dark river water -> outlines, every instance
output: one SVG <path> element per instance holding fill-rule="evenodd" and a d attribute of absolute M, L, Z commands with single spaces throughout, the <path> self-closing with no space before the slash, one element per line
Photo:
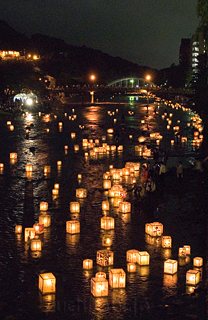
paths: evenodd
<path fill-rule="evenodd" d="M 66 104 L 49 115 L 41 114 L 1 116 L 0 163 L 4 163 L 4 171 L 0 176 L 0 206 L 1 210 L 0 229 L 0 309 L 1 319 L 42 319 L 46 318 L 57 319 L 142 319 L 151 309 L 163 304 L 167 299 L 176 297 L 178 292 L 186 294 L 189 289 L 186 285 L 186 271 L 192 268 L 192 259 L 196 256 L 203 256 L 200 240 L 187 230 L 186 222 L 173 223 L 165 217 L 159 222 L 163 224 L 164 234 L 172 236 L 172 249 L 166 250 L 161 248 L 160 238 L 152 238 L 145 234 L 145 223 L 157 221 L 155 216 L 150 217 L 147 209 L 133 192 L 128 192 L 128 200 L 131 204 L 131 213 L 122 214 L 110 203 L 109 216 L 115 218 L 115 229 L 111 231 L 112 241 L 111 249 L 114 254 L 114 265 L 106 268 L 96 264 L 96 251 L 103 249 L 102 238 L 105 231 L 101 230 L 100 221 L 103 216 L 102 201 L 109 199 L 103 187 L 103 175 L 112 164 L 116 168 L 124 168 L 126 162 L 147 162 L 135 150 L 135 146 L 139 145 L 138 138 L 143 135 L 146 139 L 145 145 L 149 148 L 155 147 L 169 151 L 169 164 L 176 166 L 179 158 L 187 155 L 183 165 L 189 166 L 188 159 L 192 159 L 194 152 L 192 143 L 195 128 L 186 126 L 195 113 L 151 101 L 147 112 L 146 101 L 138 100 L 134 96 L 133 100 L 91 105 Z M 96 298 L 91 294 L 90 281 L 97 271 L 105 271 L 108 279 L 111 268 L 122 268 L 126 273 L 126 287 L 121 289 L 109 289 L 108 297 Z M 51 218 L 51 225 L 39 236 L 42 242 L 42 250 L 38 253 L 31 252 L 29 243 L 24 241 L 24 228 L 30 227 L 39 222 L 40 210 L 40 202 L 48 202 L 48 214 Z M 132 249 L 150 253 L 150 265 L 142 267 L 137 265 L 135 274 L 127 272 L 126 251 Z M 178 271 L 174 276 L 163 273 L 164 260 L 170 258 L 178 260 L 178 248 L 190 244 L 192 251 L 184 264 L 179 264 Z M 100 146 L 103 142 L 109 145 L 123 145 L 123 152 L 111 152 L 90 156 L 90 149 L 83 149 L 82 139 L 99 139 Z M 44 295 L 39 291 L 38 282 L 40 273 L 52 272 L 56 278 L 56 294 Z M 66 221 L 75 219 L 80 222 L 80 233 L 73 235 L 66 233 Z M 183 136 L 187 138 L 187 144 L 170 145 L 175 135 L 174 126 L 180 126 Z M 80 201 L 80 214 L 70 214 L 70 202 Z M 149 133 L 159 132 L 163 137 L 159 145 L 149 138 Z M 76 199 L 76 188 L 86 188 L 87 195 L 86 199 Z M 93 259 L 93 270 L 83 270 L 83 259 Z M 132 189 L 132 179 L 124 177 L 120 183 L 128 189 Z M 25 168 L 26 164 L 33 164 L 32 178 L 26 178 Z M 55 183 L 59 183 L 59 195 L 53 198 L 52 191 Z M 170 215 L 174 216 L 178 203 L 170 203 Z M 52 166 L 50 176 L 44 176 L 44 165 Z M 106 133 L 108 128 L 114 128 L 119 140 L 115 142 L 115 135 Z M 22 225 L 23 233 L 19 235 L 15 234 L 15 225 Z M 18 153 L 16 163 L 11 163 L 10 156 L 12 152 Z M 167 117 L 172 121 L 171 128 L 167 130 Z M 14 130 L 10 131 L 7 120 L 14 124 Z M 25 132 L 30 121 L 30 130 L 28 136 Z M 61 167 L 57 168 L 57 161 L 62 161 Z M 141 172 L 135 176 L 139 182 Z M 79 145 L 79 151 L 74 150 L 75 145 Z M 156 212 L 158 209 L 152 205 L 152 211 Z M 75 133 L 76 137 L 71 139 L 71 133 Z M 82 174 L 82 179 L 78 180 L 77 175 Z M 62 122 L 62 130 L 59 129 L 59 122 Z M 88 151 L 88 158 L 84 155 Z M 149 160 L 153 165 L 153 158 Z"/>

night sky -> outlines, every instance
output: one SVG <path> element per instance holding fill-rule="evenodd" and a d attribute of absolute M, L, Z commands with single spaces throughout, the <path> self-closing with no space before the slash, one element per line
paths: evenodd
<path fill-rule="evenodd" d="M 17 31 L 29 36 L 35 33 L 39 33 L 63 39 L 66 43 L 79 46 L 85 45 L 85 46 L 100 50 L 113 56 L 118 56 L 141 65 L 159 69 L 169 67 L 173 63 L 178 64 L 179 49 L 181 38 L 190 38 L 195 32 L 198 25 L 198 19 L 196 15 L 196 10 L 197 0 L 97 0 L 1 0 L 0 5 L 0 19 L 7 21 Z"/>

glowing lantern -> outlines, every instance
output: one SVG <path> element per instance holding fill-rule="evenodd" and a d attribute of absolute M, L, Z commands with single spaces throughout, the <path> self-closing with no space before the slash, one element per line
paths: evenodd
<path fill-rule="evenodd" d="M 93 260 L 91 259 L 87 259 L 83 260 L 83 269 L 85 269 L 89 270 L 93 268 Z"/>
<path fill-rule="evenodd" d="M 88 139 L 83 139 L 82 142 L 82 146 L 86 148 L 88 147 Z"/>
<path fill-rule="evenodd" d="M 76 220 L 69 220 L 71 221 L 66 221 L 66 232 L 72 234 L 80 233 L 80 222 Z"/>
<path fill-rule="evenodd" d="M 163 225 L 161 223 L 157 222 L 152 222 L 154 223 L 145 224 L 145 232 L 151 236 L 162 236 L 163 232 Z"/>
<path fill-rule="evenodd" d="M 123 269 L 111 269 L 110 272 L 109 279 L 109 283 L 112 288 L 125 288 L 126 284 L 126 274 Z"/>
<path fill-rule="evenodd" d="M 174 140 L 171 140 L 171 145 L 174 145 Z"/>
<path fill-rule="evenodd" d="M 106 190 L 111 188 L 111 180 L 107 179 L 103 180 L 103 189 L 105 189 Z"/>
<path fill-rule="evenodd" d="M 123 152 L 123 145 L 119 145 L 117 149 L 119 153 L 120 152 Z"/>
<path fill-rule="evenodd" d="M 109 230 L 114 229 L 114 218 L 110 217 L 102 217 L 101 220 L 101 229 Z"/>
<path fill-rule="evenodd" d="M 181 257 L 186 257 L 186 251 L 184 247 L 180 247 L 178 252 L 178 256 Z"/>
<path fill-rule="evenodd" d="M 186 253 L 186 255 L 191 255 L 191 247 L 188 245 L 184 245 L 183 248 L 185 249 Z"/>
<path fill-rule="evenodd" d="M 41 202 L 40 205 L 40 211 L 47 211 L 48 209 L 48 202 Z"/>
<path fill-rule="evenodd" d="M 82 179 L 82 175 L 80 174 L 78 174 L 77 179 L 80 180 Z"/>
<path fill-rule="evenodd" d="M 66 144 L 64 147 L 64 150 L 68 150 L 68 146 Z"/>
<path fill-rule="evenodd" d="M 110 148 L 112 152 L 115 152 L 116 150 L 116 145 L 111 145 L 111 147 Z"/>
<path fill-rule="evenodd" d="M 0 163 L 0 174 L 3 174 L 4 168 L 4 164 L 2 163 Z"/>
<path fill-rule="evenodd" d="M 128 262 L 130 263 L 127 263 L 127 271 L 130 272 L 136 272 L 136 264 L 132 262 Z"/>
<path fill-rule="evenodd" d="M 58 124 L 59 127 L 62 127 L 63 125 L 62 121 L 61 123 L 60 121 Z"/>
<path fill-rule="evenodd" d="M 17 153 L 10 153 L 10 159 L 12 160 L 16 160 L 17 158 Z"/>
<path fill-rule="evenodd" d="M 141 265 L 149 265 L 150 256 L 148 252 L 144 251 L 139 251 L 138 254 L 138 264 Z"/>
<path fill-rule="evenodd" d="M 16 225 L 15 228 L 15 233 L 20 234 L 22 233 L 22 226 L 20 225 Z"/>
<path fill-rule="evenodd" d="M 170 125 L 167 125 L 167 130 L 169 130 L 170 129 Z"/>
<path fill-rule="evenodd" d="M 80 203 L 78 202 L 70 202 L 70 212 L 73 213 L 79 213 L 80 211 Z"/>
<path fill-rule="evenodd" d="M 87 196 L 87 190 L 83 188 L 79 188 L 77 189 L 76 190 L 76 197 L 82 199 L 82 198 L 86 198 Z"/>
<path fill-rule="evenodd" d="M 172 246 L 172 238 L 169 236 L 162 236 L 162 248 L 171 248 Z"/>
<path fill-rule="evenodd" d="M 9 125 L 11 125 L 11 121 L 7 121 L 7 125 L 11 126 Z"/>
<path fill-rule="evenodd" d="M 122 169 L 122 174 L 123 176 L 127 176 L 130 175 L 130 169 L 126 167 Z"/>
<path fill-rule="evenodd" d="M 113 134 L 114 131 L 113 128 L 109 128 L 108 130 L 107 128 L 107 133 L 109 134 Z"/>
<path fill-rule="evenodd" d="M 105 200 L 107 201 L 102 201 L 102 210 L 105 211 L 109 211 L 110 206 L 109 201 Z"/>
<path fill-rule="evenodd" d="M 39 223 L 44 225 L 45 228 L 46 226 L 46 228 L 50 226 L 51 224 L 51 219 L 50 215 L 42 215 L 40 216 L 39 217 Z"/>
<path fill-rule="evenodd" d="M 52 189 L 52 195 L 56 196 L 57 195 L 59 194 L 59 189 Z"/>
<path fill-rule="evenodd" d="M 10 125 L 10 131 L 13 131 L 14 129 L 14 125 Z"/>
<path fill-rule="evenodd" d="M 76 137 L 76 133 L 72 132 L 71 134 L 71 138 L 74 139 Z"/>
<path fill-rule="evenodd" d="M 56 280 L 55 276 L 51 273 L 44 273 L 39 275 L 39 289 L 43 295 L 44 294 L 55 293 L 56 291 Z"/>
<path fill-rule="evenodd" d="M 26 164 L 25 168 L 26 172 L 32 172 L 33 170 L 32 164 Z"/>
<path fill-rule="evenodd" d="M 186 274 L 186 284 L 188 285 L 192 285 L 194 286 L 198 284 L 200 280 L 200 271 L 196 270 L 188 270 Z"/>
<path fill-rule="evenodd" d="M 96 260 L 98 265 L 104 266 L 108 266 L 113 265 L 114 257 L 114 253 L 111 251 L 107 249 L 103 249 L 105 250 L 99 250 L 97 251 L 97 255 Z"/>
<path fill-rule="evenodd" d="M 94 297 L 103 297 L 108 296 L 108 281 L 104 278 L 100 277 L 102 278 L 93 277 L 92 279 L 91 277 L 91 292 Z"/>
<path fill-rule="evenodd" d="M 74 145 L 74 151 L 79 151 L 79 145 Z"/>
<path fill-rule="evenodd" d="M 145 142 L 146 138 L 143 136 L 142 136 L 138 138 L 139 143 L 141 143 Z"/>
<path fill-rule="evenodd" d="M 124 213 L 130 213 L 131 211 L 131 203 L 126 201 L 122 201 L 124 202 L 120 202 L 119 205 L 119 212 Z"/>
<path fill-rule="evenodd" d="M 35 232 L 34 228 L 25 228 L 25 242 L 26 242 L 34 238 L 35 236 Z"/>
<path fill-rule="evenodd" d="M 112 244 L 112 238 L 110 234 L 104 234 L 102 238 L 102 246 L 110 247 Z"/>
<path fill-rule="evenodd" d="M 106 280 L 106 273 L 104 272 L 97 272 L 95 275 L 96 278 L 105 278 Z"/>
<path fill-rule="evenodd" d="M 164 273 L 173 274 L 175 274 L 177 271 L 178 265 L 178 261 L 176 260 L 169 259 L 165 261 L 164 264 Z"/>
<path fill-rule="evenodd" d="M 41 251 L 42 249 L 42 243 L 40 239 L 32 239 L 30 243 L 30 247 L 31 251 Z"/>
<path fill-rule="evenodd" d="M 42 234 L 44 231 L 44 225 L 42 224 L 37 223 L 33 225 L 33 227 L 35 231 L 36 234 Z"/>
<path fill-rule="evenodd" d="M 130 262 L 137 263 L 138 259 L 138 257 L 139 251 L 134 249 L 130 249 L 132 250 L 128 250 L 126 253 L 126 258 L 127 262 Z"/>
<path fill-rule="evenodd" d="M 116 197 L 113 199 L 113 205 L 115 208 L 119 208 L 121 202 L 122 203 L 123 202 L 123 198 L 119 197 L 120 198 Z"/>
<path fill-rule="evenodd" d="M 44 165 L 44 175 L 46 176 L 50 174 L 51 170 L 51 166 L 46 165 L 45 167 Z"/>
<path fill-rule="evenodd" d="M 191 124 L 189 123 L 187 123 L 187 125 L 189 128 Z"/>
<path fill-rule="evenodd" d="M 193 260 L 193 266 L 196 267 L 202 267 L 203 265 L 203 258 L 201 257 L 195 257 Z"/>

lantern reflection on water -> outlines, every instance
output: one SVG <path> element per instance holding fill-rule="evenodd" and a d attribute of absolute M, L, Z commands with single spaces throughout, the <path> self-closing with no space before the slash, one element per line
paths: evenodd
<path fill-rule="evenodd" d="M 55 276 L 51 273 L 43 273 L 39 275 L 39 290 L 40 290 L 42 294 L 55 293 L 56 291 L 56 280 Z"/>
<path fill-rule="evenodd" d="M 198 284 L 200 280 L 200 271 L 196 270 L 188 270 L 186 274 L 186 283 L 187 285 L 191 285 L 194 286 Z"/>
<path fill-rule="evenodd" d="M 101 277 L 102 278 L 93 277 L 91 280 L 91 293 L 92 293 L 94 297 L 103 297 L 108 296 L 108 282 L 105 278 Z"/>
<path fill-rule="evenodd" d="M 108 266 L 113 265 L 114 259 L 114 253 L 111 251 L 107 249 L 103 249 L 105 250 L 99 250 L 97 251 L 97 255 L 96 260 L 98 265 L 104 266 Z"/>
<path fill-rule="evenodd" d="M 126 274 L 123 269 L 112 269 L 110 270 L 109 279 L 109 283 L 112 288 L 125 288 L 126 284 Z"/>
<path fill-rule="evenodd" d="M 66 221 L 66 232 L 71 234 L 80 233 L 80 222 L 75 220 L 69 220 L 71 221 Z"/>
<path fill-rule="evenodd" d="M 130 263 L 127 263 L 127 272 L 136 272 L 136 263 L 132 262 L 128 262 Z"/>

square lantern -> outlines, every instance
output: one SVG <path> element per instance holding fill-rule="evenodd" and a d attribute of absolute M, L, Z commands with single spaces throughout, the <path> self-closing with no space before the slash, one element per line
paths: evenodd
<path fill-rule="evenodd" d="M 54 185 L 54 189 L 60 190 L 59 189 L 59 183 L 55 183 Z"/>
<path fill-rule="evenodd" d="M 70 212 L 73 213 L 79 213 L 80 211 L 80 203 L 78 202 L 70 202 Z"/>
<path fill-rule="evenodd" d="M 74 145 L 74 151 L 79 151 L 79 145 L 75 144 L 77 145 Z"/>
<path fill-rule="evenodd" d="M 76 133 L 72 132 L 71 134 L 71 138 L 74 139 L 76 137 Z"/>
<path fill-rule="evenodd" d="M 120 202 L 119 207 L 119 212 L 124 213 L 130 213 L 131 211 L 131 203 L 126 201 L 122 201 L 124 202 Z"/>
<path fill-rule="evenodd" d="M 203 258 L 201 257 L 195 257 L 193 260 L 193 266 L 196 267 L 202 267 L 203 265 Z"/>
<path fill-rule="evenodd" d="M 106 179 L 104 180 L 103 181 L 103 189 L 107 190 L 111 188 L 111 180 L 110 179 Z"/>
<path fill-rule="evenodd" d="M 108 282 L 105 278 L 101 277 L 101 278 L 99 278 L 95 277 L 91 278 L 91 292 L 94 297 L 103 297 L 108 296 Z"/>
<path fill-rule="evenodd" d="M 114 253 L 112 251 L 105 249 L 103 250 L 98 250 L 97 253 L 97 258 L 96 260 L 98 265 L 105 266 L 103 267 L 113 265 L 114 259 Z"/>
<path fill-rule="evenodd" d="M 112 269 L 110 270 L 109 279 L 109 283 L 112 288 L 125 288 L 126 284 L 126 274 L 124 270 L 122 269 Z"/>
<path fill-rule="evenodd" d="M 171 248 L 172 246 L 172 238 L 169 236 L 162 236 L 162 248 Z"/>
<path fill-rule="evenodd" d="M 123 151 L 123 145 L 119 145 L 117 149 L 120 153 L 121 152 Z"/>
<path fill-rule="evenodd" d="M 177 271 L 178 265 L 178 261 L 176 260 L 169 259 L 165 261 L 164 264 L 164 273 L 171 274 L 175 274 Z"/>
<path fill-rule="evenodd" d="M 87 259 L 83 260 L 83 269 L 85 269 L 89 270 L 93 268 L 93 260 L 91 259 Z"/>
<path fill-rule="evenodd" d="M 52 189 L 52 195 L 54 196 L 58 196 L 59 194 L 59 189 Z"/>
<path fill-rule="evenodd" d="M 42 294 L 46 294 L 55 293 L 56 291 L 56 280 L 55 276 L 51 273 L 44 273 L 39 275 L 39 290 L 40 290 Z"/>
<path fill-rule="evenodd" d="M 35 236 L 35 232 L 34 228 L 25 228 L 25 242 L 26 242 L 34 238 Z"/>
<path fill-rule="evenodd" d="M 192 285 L 194 286 L 198 284 L 200 280 L 200 271 L 196 270 L 188 270 L 186 274 L 186 284 L 188 285 Z"/>
<path fill-rule="evenodd" d="M 45 167 L 44 165 L 44 175 L 46 176 L 50 174 L 51 172 L 51 166 L 46 165 Z"/>
<path fill-rule="evenodd" d="M 183 247 L 179 247 L 178 254 L 179 257 L 185 258 L 186 256 L 186 249 Z"/>
<path fill-rule="evenodd" d="M 40 211 L 47 211 L 48 209 L 48 202 L 41 202 L 40 205 Z"/>
<path fill-rule="evenodd" d="M 149 231 L 147 233 L 152 236 L 162 236 L 163 232 L 163 225 L 161 223 L 157 222 L 152 222 L 154 223 L 146 224 L 145 226 L 145 230 Z"/>
<path fill-rule="evenodd" d="M 131 262 L 136 263 L 138 262 L 138 257 L 139 251 L 134 249 L 130 249 L 132 250 L 128 250 L 126 253 L 126 258 L 127 262 Z"/>
<path fill-rule="evenodd" d="M 184 245 L 183 248 L 185 249 L 186 253 L 186 255 L 191 255 L 191 247 L 188 245 Z"/>
<path fill-rule="evenodd" d="M 144 251 L 139 251 L 138 254 L 138 264 L 141 265 L 149 265 L 150 256 L 148 252 Z"/>
<path fill-rule="evenodd" d="M 108 230 L 114 229 L 114 218 L 110 217 L 102 217 L 101 220 L 101 229 Z"/>
<path fill-rule="evenodd" d="M 130 263 L 127 263 L 127 272 L 136 272 L 136 263 L 132 262 L 128 262 Z"/>
<path fill-rule="evenodd" d="M 86 198 L 87 196 L 87 190 L 83 188 L 79 188 L 77 189 L 76 190 L 76 197 L 82 199 L 82 198 Z"/>
<path fill-rule="evenodd" d="M 109 234 L 104 234 L 102 238 L 102 246 L 109 247 L 112 245 L 112 236 Z"/>
<path fill-rule="evenodd" d="M 32 164 L 26 164 L 25 168 L 26 172 L 32 172 L 33 170 Z"/>
<path fill-rule="evenodd" d="M 118 208 L 119 208 L 121 203 L 123 202 L 123 198 L 119 197 L 115 197 L 117 198 L 113 198 L 113 203 L 112 201 L 113 207 Z M 119 209 L 118 210 L 119 212 Z"/>
<path fill-rule="evenodd" d="M 102 210 L 105 211 L 109 211 L 110 205 L 109 201 L 105 200 L 106 201 L 102 201 Z"/>
<path fill-rule="evenodd" d="M 72 234 L 80 233 L 80 222 L 76 220 L 72 220 L 70 221 L 66 221 L 66 232 Z"/>
<path fill-rule="evenodd" d="M 42 234 L 44 231 L 44 224 L 41 224 L 37 223 L 33 225 L 33 227 L 35 231 L 36 234 Z"/>
<path fill-rule="evenodd" d="M 40 239 L 32 239 L 30 243 L 30 247 L 31 251 L 41 251 L 42 249 L 42 243 Z"/>
<path fill-rule="evenodd" d="M 10 159 L 15 159 L 16 161 L 17 157 L 17 153 L 10 153 Z"/>
<path fill-rule="evenodd" d="M 50 227 L 51 223 L 51 219 L 50 215 L 40 215 L 39 218 L 39 224 L 43 224 L 44 226 L 44 228 Z"/>
<path fill-rule="evenodd" d="M 15 228 L 15 233 L 20 234 L 22 233 L 22 226 L 20 225 L 16 225 Z"/>

